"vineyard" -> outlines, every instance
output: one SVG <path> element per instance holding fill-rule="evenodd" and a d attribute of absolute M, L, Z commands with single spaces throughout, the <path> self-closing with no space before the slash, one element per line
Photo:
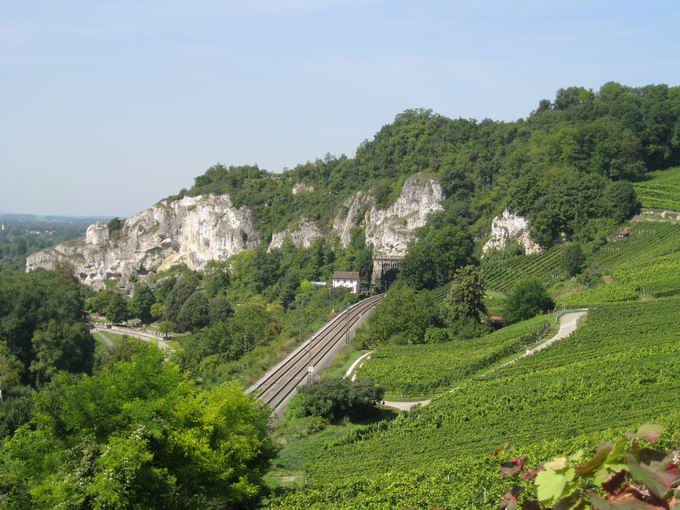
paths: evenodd
<path fill-rule="evenodd" d="M 637 183 L 634 185 L 642 206 L 646 208 L 665 209 L 680 211 L 680 167 L 668 170 L 653 172 L 650 180 Z"/>
<path fill-rule="evenodd" d="M 537 318 L 507 327 L 479 339 L 459 341 L 441 344 L 401 345 L 380 345 L 358 372 L 358 377 L 371 379 L 384 386 L 390 399 L 408 398 L 429 396 L 499 362 L 505 358 L 526 348 L 537 341 L 541 333 L 546 334 L 548 321 L 552 322 L 552 317 L 537 317 Z"/>
<path fill-rule="evenodd" d="M 633 301 L 643 296 L 662 297 L 680 294 L 680 225 L 660 223 L 642 223 L 630 226 L 630 237 L 613 241 L 601 248 L 594 258 L 594 264 L 603 270 L 611 273 L 612 282 L 560 300 L 560 304 L 567 307 L 580 306 L 588 306 L 599 303 Z"/>
<path fill-rule="evenodd" d="M 537 279 L 547 287 L 565 278 L 561 265 L 563 247 L 560 246 L 538 254 L 514 257 L 507 259 L 483 259 L 482 269 L 486 284 L 488 289 L 505 293 L 511 290 L 515 283 L 524 278 L 530 277 Z"/>
<path fill-rule="evenodd" d="M 563 246 L 559 246 L 542 253 L 524 256 L 517 256 L 509 258 L 483 258 L 481 266 L 487 290 L 505 293 L 509 292 L 516 283 L 525 278 L 536 278 L 547 287 L 566 278 L 566 276 L 561 266 Z M 446 297 L 450 286 L 447 284 L 431 291 L 436 300 L 441 301 Z"/>
<path fill-rule="evenodd" d="M 491 466 L 488 453 L 501 443 L 507 442 L 542 459 L 569 449 L 563 445 L 581 442 L 592 445 L 610 429 L 628 429 L 652 420 L 677 424 L 677 410 L 680 406 L 680 374 L 677 311 L 680 307 L 679 299 L 659 299 L 654 301 L 603 305 L 591 310 L 586 321 L 572 337 L 538 354 L 474 380 L 434 400 L 432 404 L 387 423 L 383 422 L 350 434 L 321 453 L 308 465 L 308 476 L 313 484 L 302 493 L 291 493 L 281 508 L 322 508 L 325 497 L 347 498 L 346 502 L 335 499 L 334 508 L 352 508 L 376 498 L 374 508 L 391 508 L 398 504 L 426 508 L 436 503 L 456 508 L 497 508 L 504 486 Z M 410 495 L 405 482 L 418 480 L 418 491 Z M 375 489 L 379 479 L 387 488 Z M 675 420 L 667 418 L 675 413 Z"/>

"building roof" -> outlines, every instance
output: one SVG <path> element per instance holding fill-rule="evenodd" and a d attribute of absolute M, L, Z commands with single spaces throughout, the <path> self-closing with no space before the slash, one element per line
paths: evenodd
<path fill-rule="evenodd" d="M 350 272 L 342 271 L 335 271 L 333 274 L 333 279 L 354 279 L 359 280 L 359 272 L 355 271 Z"/>

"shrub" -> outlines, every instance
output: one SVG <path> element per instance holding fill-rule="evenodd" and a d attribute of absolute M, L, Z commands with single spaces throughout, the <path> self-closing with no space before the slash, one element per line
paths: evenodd
<path fill-rule="evenodd" d="M 353 382 L 347 379 L 328 379 L 315 381 L 302 387 L 291 404 L 291 412 L 293 416 L 316 416 L 331 421 L 336 421 L 347 416 L 358 416 L 369 410 L 378 401 L 383 399 L 384 389 L 371 381 L 359 381 Z"/>
<path fill-rule="evenodd" d="M 425 338 L 426 344 L 434 344 L 445 343 L 450 341 L 451 337 L 448 329 L 444 328 L 432 327 L 426 330 Z"/>
<path fill-rule="evenodd" d="M 568 277 L 572 277 L 582 272 L 585 262 L 585 256 L 580 245 L 576 243 L 570 243 L 565 249 L 562 254 L 562 265 L 564 270 Z"/>
<path fill-rule="evenodd" d="M 525 280 L 517 283 L 507 300 L 504 315 L 507 320 L 514 321 L 525 320 L 542 313 L 548 312 L 554 307 L 554 303 L 541 283 L 535 280 Z"/>

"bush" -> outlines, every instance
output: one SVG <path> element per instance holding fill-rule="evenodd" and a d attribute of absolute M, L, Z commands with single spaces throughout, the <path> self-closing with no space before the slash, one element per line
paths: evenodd
<path fill-rule="evenodd" d="M 488 325 L 481 323 L 470 317 L 464 317 L 451 324 L 451 330 L 456 338 L 465 340 L 479 337 L 491 332 L 491 329 Z"/>
<path fill-rule="evenodd" d="M 445 343 L 450 341 L 451 337 L 448 329 L 444 328 L 432 327 L 426 330 L 425 338 L 426 344 L 434 344 Z"/>
<path fill-rule="evenodd" d="M 567 245 L 562 254 L 562 265 L 564 270 L 568 277 L 573 277 L 582 272 L 586 258 L 580 245 L 576 243 L 572 243 Z"/>
<path fill-rule="evenodd" d="M 354 417 L 359 416 L 369 410 L 378 401 L 383 399 L 384 389 L 370 381 L 359 381 L 353 382 L 348 379 L 329 379 L 315 381 L 302 387 L 291 403 L 289 412 L 293 417 L 316 416 L 333 422 L 348 416 Z"/>
<path fill-rule="evenodd" d="M 536 280 L 525 280 L 517 283 L 506 302 L 506 307 L 504 313 L 506 320 L 513 321 L 519 321 L 528 319 L 542 313 L 546 313 L 554 307 L 554 303 L 541 283 Z"/>

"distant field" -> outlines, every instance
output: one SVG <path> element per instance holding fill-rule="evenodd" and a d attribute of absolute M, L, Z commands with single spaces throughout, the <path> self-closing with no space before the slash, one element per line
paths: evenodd
<path fill-rule="evenodd" d="M 309 484 L 304 492 L 293 493 L 273 508 L 320 508 L 332 503 L 333 508 L 357 508 L 380 504 L 380 508 L 401 507 L 427 508 L 437 504 L 447 508 L 497 508 L 501 497 L 509 485 L 499 476 L 498 462 L 488 454 L 499 444 L 508 442 L 520 452 L 529 453 L 531 462 L 536 463 L 584 444 L 594 446 L 602 439 L 616 437 L 614 430 L 627 430 L 649 421 L 669 424 L 677 434 L 680 403 L 680 344 L 677 340 L 680 329 L 677 323 L 678 299 L 660 299 L 647 302 L 602 305 L 591 309 L 586 321 L 573 336 L 536 355 L 468 383 L 453 392 L 444 394 L 430 405 L 399 419 L 351 434 L 324 450 L 306 466 Z"/>
<path fill-rule="evenodd" d="M 429 396 L 491 366 L 536 342 L 539 333 L 554 322 L 552 316 L 543 316 L 504 328 L 482 338 L 470 340 L 458 340 L 443 344 L 401 345 L 382 345 L 377 347 L 370 360 L 366 361 L 358 373 L 358 377 L 371 379 L 384 386 L 390 399 L 420 397 Z"/>
<path fill-rule="evenodd" d="M 680 167 L 667 170 L 654 172 L 650 174 L 650 179 L 646 181 L 635 183 L 634 185 L 643 207 L 648 208 L 668 209 L 675 211 L 680 211 Z"/>

